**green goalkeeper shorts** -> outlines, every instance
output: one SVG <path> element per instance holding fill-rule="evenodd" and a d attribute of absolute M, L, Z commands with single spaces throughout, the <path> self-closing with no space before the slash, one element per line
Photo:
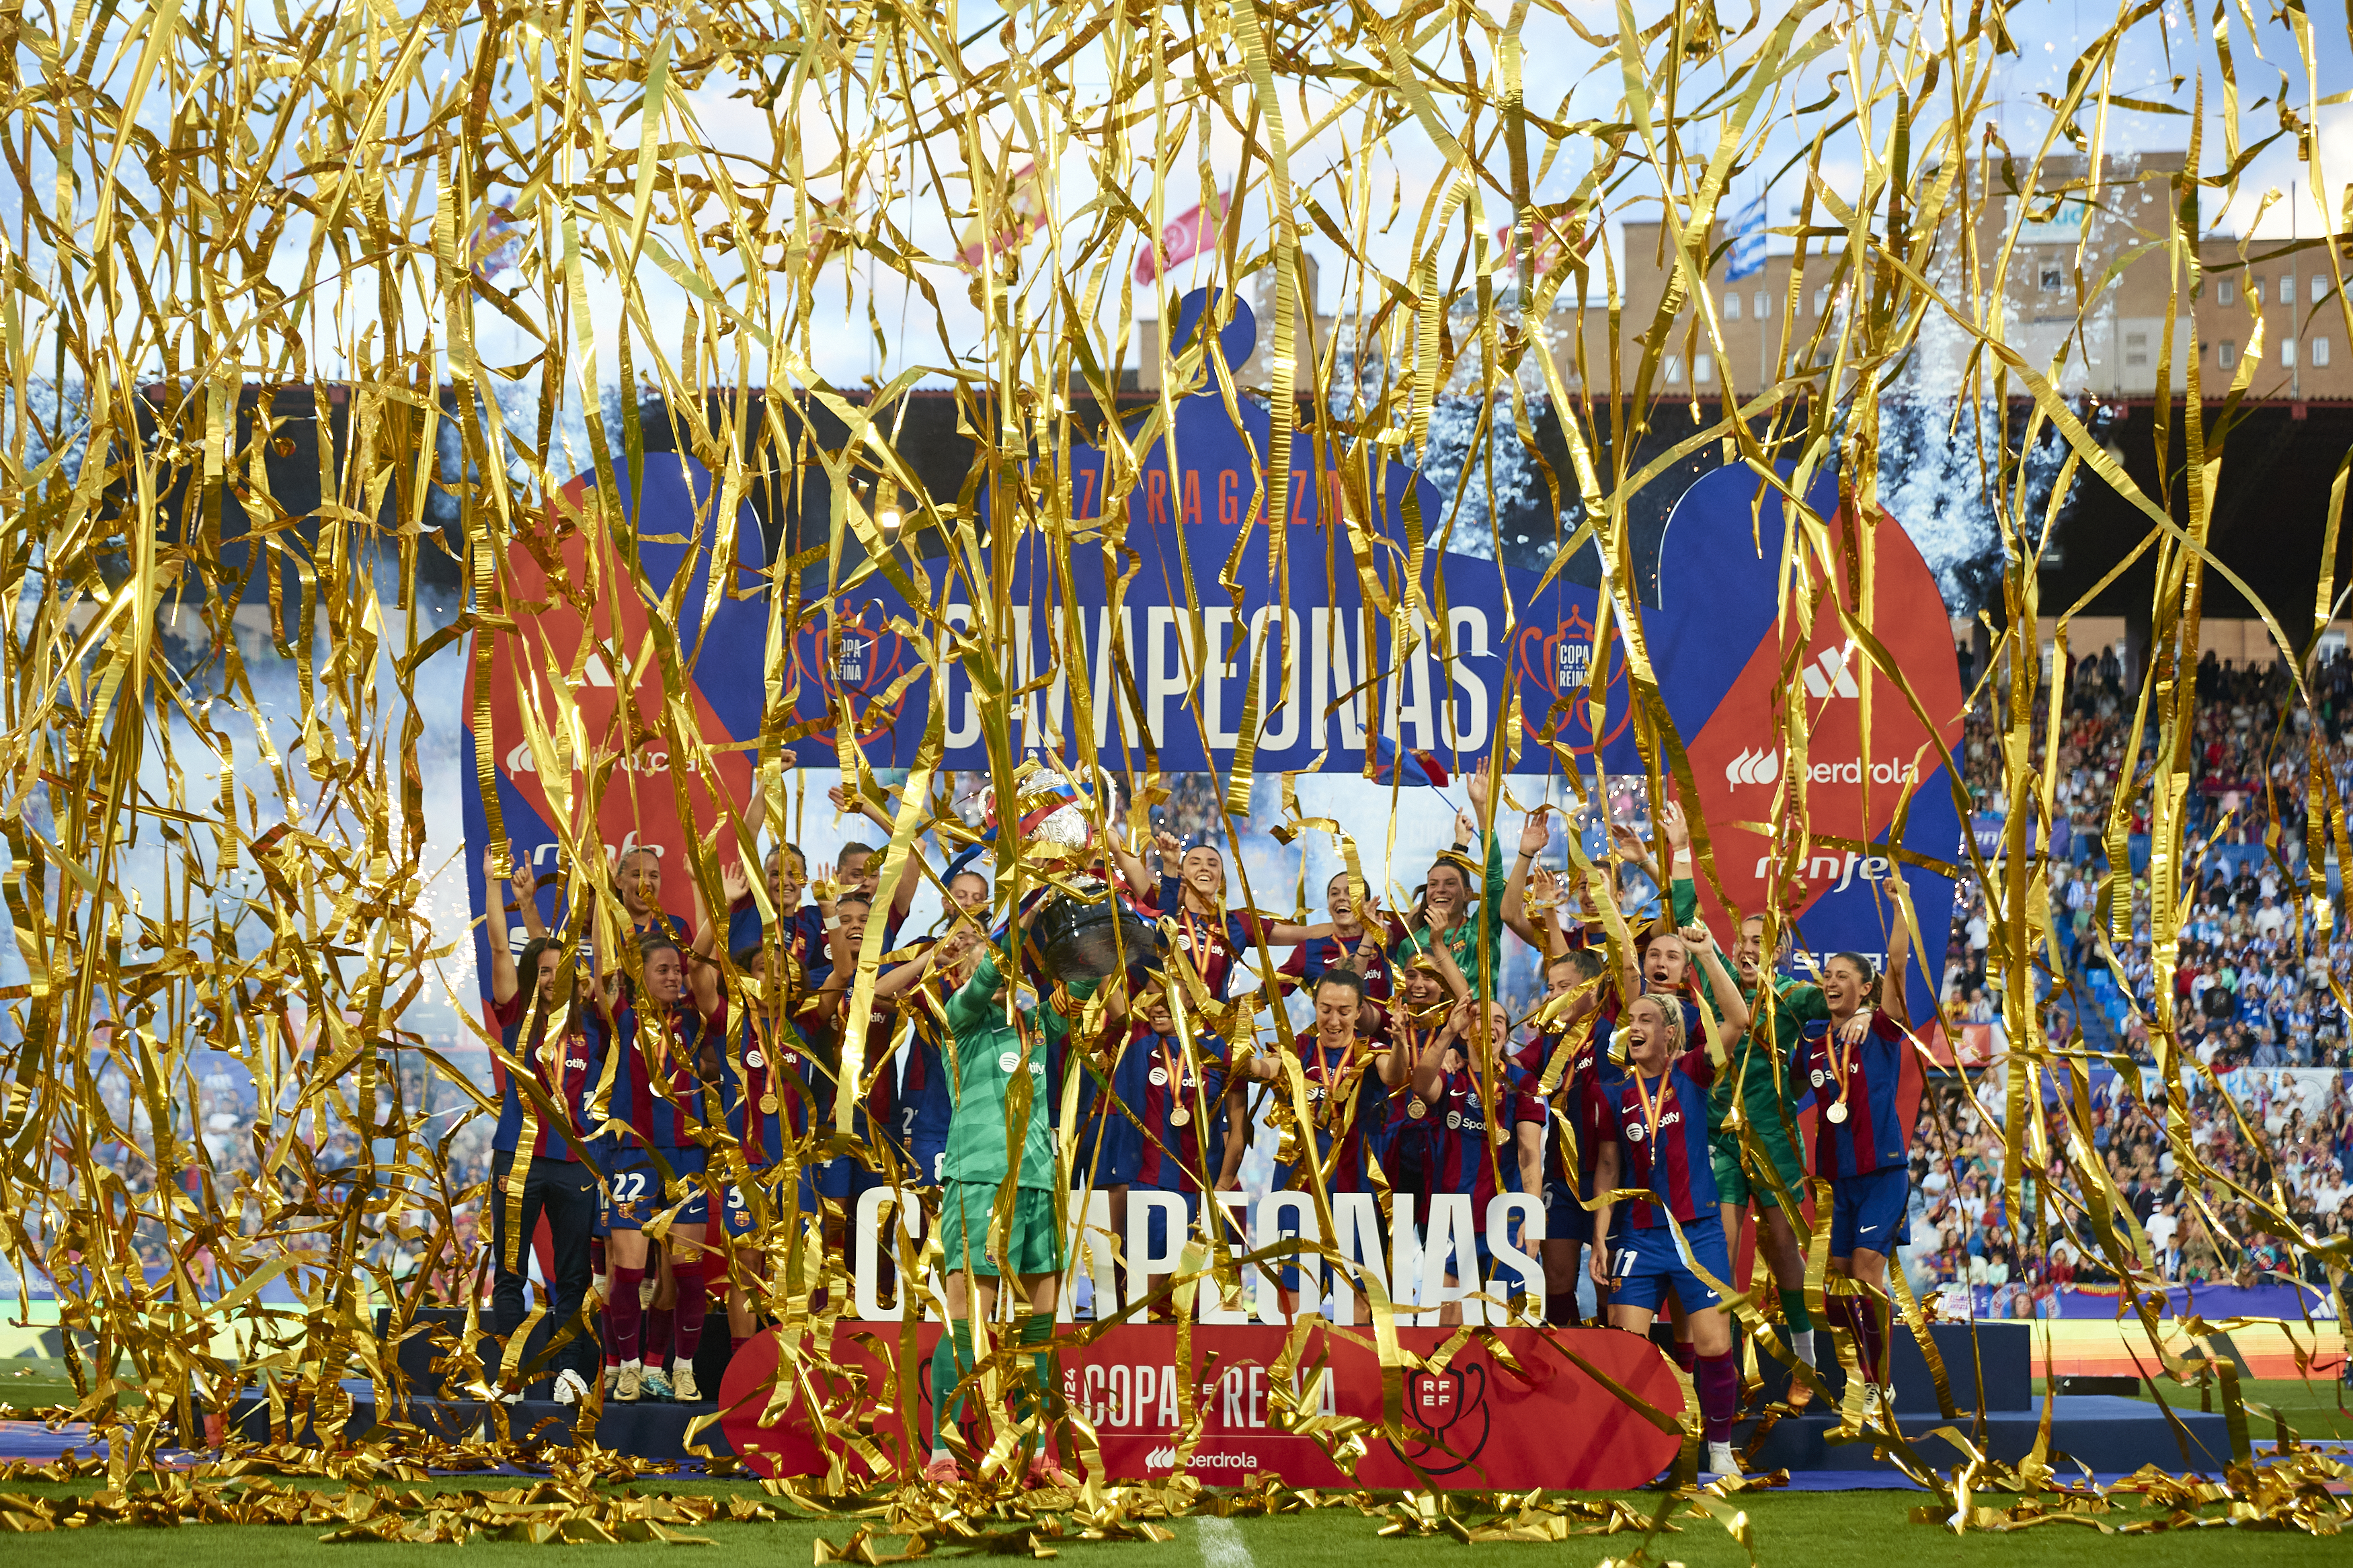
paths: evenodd
<path fill-rule="evenodd" d="M 1771 1180 L 1759 1175 L 1752 1180 L 1742 1161 L 1743 1132 L 1726 1129 L 1711 1135 L 1712 1167 L 1721 1203 L 1745 1208 L 1752 1200 L 1765 1207 L 1780 1207 L 1780 1199 Z M 1746 1131 L 1752 1157 L 1758 1151 L 1770 1160 L 1783 1187 L 1801 1204 L 1806 1193 L 1804 1163 L 1778 1115 L 1769 1115 L 1748 1122 Z"/>
<path fill-rule="evenodd" d="M 988 1277 L 1023 1277 L 1060 1273 L 1066 1264 L 1054 1192 L 1028 1186 L 1017 1189 L 1008 1236 L 994 1237 L 991 1224 L 1000 1189 L 998 1184 L 949 1181 L 944 1184 L 941 1207 L 942 1273 L 964 1272 Z"/>

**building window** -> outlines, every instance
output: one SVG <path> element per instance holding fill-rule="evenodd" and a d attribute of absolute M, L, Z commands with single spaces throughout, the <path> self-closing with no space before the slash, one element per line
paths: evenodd
<path fill-rule="evenodd" d="M 1710 385 L 1714 384 L 1715 368 L 1712 353 L 1702 352 L 1694 354 L 1693 361 L 1693 374 L 1694 384 Z"/>
<path fill-rule="evenodd" d="M 2128 368 L 2146 368 L 2149 363 L 2148 334 L 2145 331 L 2127 331 L 2124 336 L 2125 363 Z"/>
<path fill-rule="evenodd" d="M 2039 288 L 2042 292 L 2058 292 L 2063 289 L 2064 277 L 2063 268 L 2057 265 L 2044 264 L 2039 268 Z"/>
<path fill-rule="evenodd" d="M 1769 315 L 1768 296 L 1761 290 L 1755 293 L 1753 300 L 1754 313 L 1756 318 L 1761 321 L 1767 320 Z"/>
<path fill-rule="evenodd" d="M 2224 339 L 2218 344 L 2218 365 L 2221 370 L 2228 372 L 2234 367 L 2238 355 L 2238 345 L 2234 340 Z"/>
<path fill-rule="evenodd" d="M 1742 305 L 1741 297 L 1736 291 L 1727 293 L 1724 300 L 1724 315 L 1725 320 L 1736 321 L 1740 320 L 1742 315 Z"/>
<path fill-rule="evenodd" d="M 2235 304 L 2236 293 L 2236 284 L 2230 279 L 2224 278 L 2217 280 L 2217 299 L 2220 305 L 2226 307 Z"/>
<path fill-rule="evenodd" d="M 2278 302 L 2284 305 L 2292 305 L 2295 303 L 2295 279 L 2293 273 L 2284 273 L 2280 276 L 2278 282 Z"/>
<path fill-rule="evenodd" d="M 1663 380 L 1668 384 L 1682 384 L 1683 371 L 1682 359 L 1679 354 L 1670 353 L 1663 358 Z"/>
<path fill-rule="evenodd" d="M 2329 291 L 2330 280 L 2327 275 L 2315 275 L 2311 280 L 2309 298 L 2314 304 L 2319 304 L 2326 300 Z"/>
<path fill-rule="evenodd" d="M 2327 368 L 2330 363 L 2330 342 L 2328 338 L 2322 336 L 2312 339 L 2309 343 L 2310 362 L 2315 368 Z"/>
<path fill-rule="evenodd" d="M 2285 337 L 2281 340 L 2279 347 L 2279 364 L 2284 369 L 2294 369 L 2296 363 L 2296 341 L 2291 337 Z"/>

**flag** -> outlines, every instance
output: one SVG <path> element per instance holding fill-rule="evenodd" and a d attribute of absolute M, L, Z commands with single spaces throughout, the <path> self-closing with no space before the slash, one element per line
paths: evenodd
<path fill-rule="evenodd" d="M 1156 245 L 1138 248 L 1134 273 L 1137 283 L 1150 283 L 1175 266 L 1214 248 L 1219 239 L 1221 221 L 1229 207 L 1229 192 L 1219 192 L 1214 214 L 1200 204 L 1164 226 Z"/>
<path fill-rule="evenodd" d="M 1444 786 L 1449 781 L 1449 773 L 1432 752 L 1402 751 L 1392 737 L 1382 735 L 1374 738 L 1367 775 L 1376 783 L 1400 783 L 1406 785 L 1423 787 Z"/>
<path fill-rule="evenodd" d="M 1763 271 L 1767 258 L 1767 219 L 1766 198 L 1760 194 L 1731 219 L 1733 239 L 1725 278 L 1727 281 L 1737 281 Z"/>
<path fill-rule="evenodd" d="M 976 266 L 1000 251 L 1018 247 L 1045 224 L 1046 193 L 1038 167 L 1033 162 L 1011 176 L 997 211 L 998 225 L 994 234 L 986 233 L 978 218 L 966 229 L 960 258 L 966 266 Z"/>

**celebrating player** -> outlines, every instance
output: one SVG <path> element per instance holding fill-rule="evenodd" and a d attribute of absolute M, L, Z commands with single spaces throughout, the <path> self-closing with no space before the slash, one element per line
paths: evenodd
<path fill-rule="evenodd" d="M 522 1256 L 544 1215 L 551 1242 L 554 1321 L 558 1334 L 571 1338 L 554 1351 L 556 1404 L 575 1404 L 586 1397 L 595 1363 L 594 1342 L 576 1322 L 590 1280 L 590 1239 L 596 1215 L 597 1169 L 586 1160 L 586 1098 L 605 1059 L 608 1033 L 577 994 L 576 978 L 563 963 L 563 942 L 539 933 L 523 949 L 521 970 L 533 978 L 531 992 L 522 990 L 509 937 L 500 851 L 485 854 L 486 925 L 491 957 L 493 1016 L 502 1031 L 498 1058 L 502 1097 L 487 1202 L 493 1221 L 493 1324 L 501 1340 L 518 1331 L 524 1319 L 527 1284 Z M 534 927 L 536 883 L 526 861 L 517 861 L 512 880 Z M 519 1180 L 513 1171 L 519 1156 L 527 1162 Z M 527 1078 L 534 1091 L 526 1096 L 519 1087 Z"/>
<path fill-rule="evenodd" d="M 931 1456 L 923 1476 L 935 1484 L 954 1485 L 962 1474 L 942 1436 L 955 1418 L 956 1391 L 976 1365 L 976 1325 L 992 1320 L 1000 1282 L 1016 1279 L 1029 1310 L 1016 1316 L 1014 1342 L 1030 1347 L 1036 1390 L 1029 1406 L 1039 1425 L 1028 1438 L 1029 1483 L 1060 1488 L 1067 1483 L 1045 1429 L 1046 1400 L 1056 1387 L 1051 1344 L 1060 1272 L 1065 1261 L 1059 1199 L 1061 1187 L 1042 1093 L 1050 1052 L 1070 1031 L 1069 1013 L 1096 988 L 1093 981 L 1075 981 L 1041 1004 L 1030 998 L 1028 985 L 1008 985 L 992 948 L 948 1004 L 955 1107 L 949 1131 L 942 1199 L 941 1242 L 948 1326 L 933 1355 Z M 1019 1146 L 1018 1163 L 1008 1165 L 1011 1143 Z M 1001 1215 L 999 1198 L 1010 1183 L 1010 1200 Z"/>
<path fill-rule="evenodd" d="M 1391 960 L 1400 966 L 1434 945 L 1445 945 L 1452 961 L 1482 1000 L 1493 1000 L 1501 979 L 1503 923 L 1500 910 L 1507 883 L 1499 840 L 1491 829 L 1485 832 L 1485 870 L 1482 899 L 1474 904 L 1470 889 L 1477 867 L 1468 855 L 1471 845 L 1482 836 L 1478 817 L 1466 811 L 1457 814 L 1454 847 L 1433 861 L 1414 910 L 1405 921 L 1390 916 Z M 1484 774 L 1473 774 L 1464 787 L 1482 816 L 1487 812 L 1490 792 Z"/>
<path fill-rule="evenodd" d="M 1737 1472 L 1728 1441 L 1737 1405 L 1738 1382 L 1730 1330 L 1716 1285 L 1728 1289 L 1732 1269 L 1715 1187 L 1706 1126 L 1706 1090 L 1725 1057 L 1725 1043 L 1748 1022 L 1711 935 L 1700 925 L 1683 933 L 1727 1000 L 1725 1016 L 1709 1029 L 1705 1042 L 1687 1048 L 1683 1010 L 1666 996 L 1645 993 L 1626 1008 L 1630 1068 L 1611 1087 L 1607 1101 L 1612 1133 L 1597 1160 L 1596 1184 L 1601 1194 L 1594 1232 L 1613 1241 L 1592 1254 L 1592 1278 L 1611 1291 L 1610 1318 L 1616 1327 L 1645 1335 L 1667 1291 L 1672 1289 L 1686 1313 L 1696 1357 L 1694 1373 L 1708 1449 L 1707 1469 L 1721 1475 Z M 1622 1242 L 1610 1230 L 1622 1172 L 1645 1194 L 1633 1202 Z"/>
<path fill-rule="evenodd" d="M 1886 1358 L 1888 1258 L 1908 1238 L 1909 1132 L 1898 1099 L 1902 1065 L 1907 1046 L 1909 928 L 1904 914 L 1907 889 L 1898 872 L 1883 879 L 1895 912 L 1884 973 L 1874 976 L 1869 960 L 1854 952 L 1836 953 L 1823 969 L 1822 988 L 1830 1010 L 1827 1025 L 1809 1026 L 1806 1068 L 1817 1111 L 1814 1172 L 1831 1182 L 1830 1271 L 1855 1285 L 1857 1293 L 1833 1295 L 1827 1305 L 1854 1335 L 1864 1376 L 1863 1419 L 1894 1418 Z"/>
<path fill-rule="evenodd" d="M 1785 1204 L 1801 1204 L 1806 1193 L 1805 1163 L 1798 1149 L 1797 1110 L 1803 1099 L 1805 1027 L 1828 1022 L 1830 1015 L 1822 989 L 1774 973 L 1764 964 L 1767 918 L 1759 913 L 1744 919 L 1733 959 L 1752 1020 L 1712 1091 L 1715 1102 L 1714 1170 L 1728 1236 L 1737 1236 L 1743 1210 L 1754 1202 L 1758 1216 L 1757 1249 L 1772 1271 L 1794 1354 L 1810 1366 L 1817 1362 L 1811 1320 L 1805 1302 L 1803 1252 Z M 1754 1181 L 1747 1175 L 1744 1153 L 1761 1166 Z"/>
<path fill-rule="evenodd" d="M 675 1359 L 670 1378 L 654 1381 L 651 1392 L 692 1403 L 701 1397 L 691 1367 L 705 1318 L 702 1241 L 708 1209 L 702 1181 L 706 1163 L 692 1113 L 698 1103 L 697 1068 L 725 1030 L 726 1002 L 709 964 L 699 965 L 691 994 L 683 952 L 673 938 L 650 935 L 639 947 L 641 996 L 623 990 L 619 976 L 609 977 L 604 1001 L 612 1016 L 619 1062 L 607 1129 L 615 1151 L 607 1165 L 606 1211 L 613 1293 L 607 1321 L 619 1362 L 612 1397 L 625 1404 L 638 1400 L 655 1373 L 642 1364 L 640 1288 L 645 1280 L 649 1248 L 642 1227 L 670 1203 L 675 1213 L 668 1231 L 677 1312 Z"/>

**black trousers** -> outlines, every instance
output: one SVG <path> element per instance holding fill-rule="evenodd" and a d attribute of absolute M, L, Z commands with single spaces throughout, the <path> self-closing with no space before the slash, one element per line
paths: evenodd
<path fill-rule="evenodd" d="M 493 1326 L 502 1340 L 513 1334 L 525 1320 L 528 1302 L 528 1269 L 533 1237 L 541 1217 L 546 1218 L 552 1242 L 554 1278 L 553 1331 L 559 1335 L 575 1322 L 591 1281 L 590 1241 L 598 1205 L 596 1170 L 586 1163 L 546 1156 L 533 1156 L 524 1175 L 518 1237 L 510 1264 L 504 1192 L 516 1154 L 502 1150 L 495 1155 L 486 1205 L 491 1210 L 493 1242 Z M 591 1379 L 601 1358 L 593 1336 L 580 1331 L 551 1358 L 550 1374 L 568 1367 Z"/>

